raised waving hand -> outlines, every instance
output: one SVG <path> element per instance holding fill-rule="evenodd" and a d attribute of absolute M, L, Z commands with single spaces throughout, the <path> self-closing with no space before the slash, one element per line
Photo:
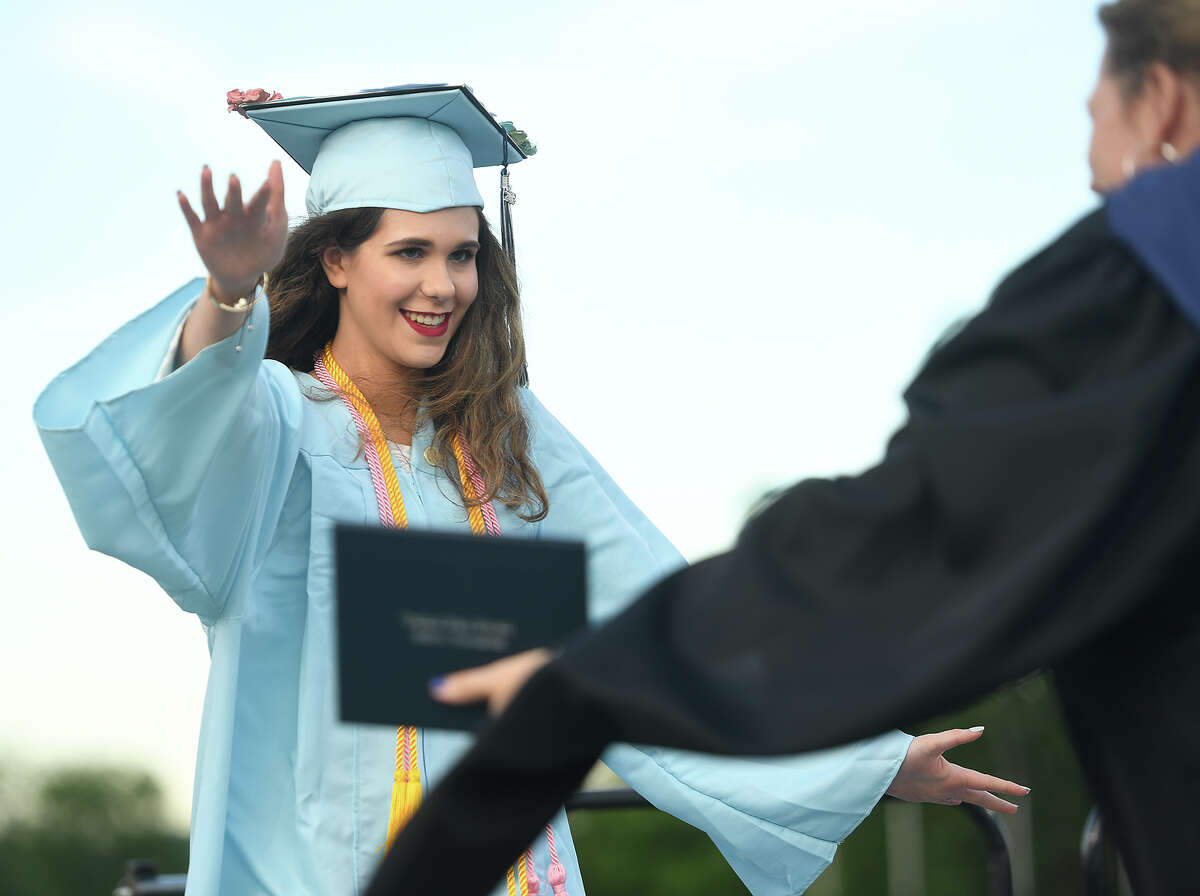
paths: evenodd
<path fill-rule="evenodd" d="M 200 198 L 204 216 L 203 221 L 180 190 L 177 194 L 179 205 L 191 232 L 195 246 L 210 276 L 209 290 L 214 301 L 227 305 L 252 294 L 262 274 L 274 268 L 282 258 L 287 238 L 287 219 L 284 203 L 284 190 L 281 163 L 274 160 L 269 169 L 267 179 L 248 202 L 243 203 L 240 181 L 234 174 L 230 176 L 224 208 L 219 205 L 213 189 L 211 168 L 203 166 L 200 182 Z M 245 314 L 230 314 L 202 296 L 189 315 L 185 324 L 176 364 L 184 364 L 206 347 L 234 333 L 246 318 Z"/>
<path fill-rule="evenodd" d="M 215 295 L 220 300 L 235 299 L 252 291 L 260 275 L 274 267 L 282 258 L 287 236 L 287 219 L 284 203 L 284 186 L 280 161 L 272 161 L 266 180 L 248 201 L 243 203 L 241 184 L 236 175 L 230 175 L 224 208 L 219 205 L 214 191 L 211 168 L 203 166 L 200 182 L 200 198 L 204 216 L 202 221 L 181 191 L 177 194 L 180 207 L 191 231 L 196 248 L 211 277 Z"/>

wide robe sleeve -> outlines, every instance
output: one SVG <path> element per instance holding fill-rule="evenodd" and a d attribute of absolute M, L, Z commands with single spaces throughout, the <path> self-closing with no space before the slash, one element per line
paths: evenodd
<path fill-rule="evenodd" d="M 601 759 L 628 784 L 658 808 L 706 832 L 750 892 L 756 896 L 789 896 L 803 892 L 830 865 L 840 844 L 874 808 L 896 776 L 912 738 L 901 731 L 893 732 L 830 750 L 789 757 L 731 758 L 659 747 L 616 744 L 605 751 Z"/>
<path fill-rule="evenodd" d="M 34 420 L 87 545 L 150 574 L 180 606 L 210 624 L 223 612 L 230 597 L 252 578 L 272 534 L 297 458 L 301 398 L 293 375 L 279 363 L 263 361 L 268 331 L 266 299 L 255 303 L 249 326 L 200 352 L 193 360 L 161 379 L 155 379 L 179 326 L 202 290 L 203 282 L 196 279 L 112 334 L 86 357 L 54 379 L 35 402 Z"/>
<path fill-rule="evenodd" d="M 444 858 L 438 843 L 469 828 L 474 849 L 462 893 L 484 892 L 503 866 L 578 783 L 605 744 L 617 739 L 731 753 L 774 753 L 825 746 L 929 716 L 1076 650 L 1188 579 L 1200 514 L 1200 338 L 1153 277 L 1113 233 L 1099 209 L 1006 278 L 985 310 L 932 353 L 906 394 L 908 417 L 880 464 L 857 477 L 804 481 L 783 494 L 748 524 L 732 551 L 674 573 L 607 625 L 586 635 L 536 676 L 425 804 L 386 859 L 375 894 L 409 892 L 433 881 Z M 497 792 L 501 778 L 522 780 L 521 792 Z"/>

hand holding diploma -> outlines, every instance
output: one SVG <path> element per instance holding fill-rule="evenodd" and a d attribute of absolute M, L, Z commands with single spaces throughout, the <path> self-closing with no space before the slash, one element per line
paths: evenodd
<path fill-rule="evenodd" d="M 512 655 L 487 664 L 434 679 L 430 683 L 430 694 L 438 701 L 453 705 L 466 705 L 485 701 L 490 714 L 494 716 L 501 714 L 529 678 L 552 659 L 553 653 L 545 648 L 537 648 Z"/>

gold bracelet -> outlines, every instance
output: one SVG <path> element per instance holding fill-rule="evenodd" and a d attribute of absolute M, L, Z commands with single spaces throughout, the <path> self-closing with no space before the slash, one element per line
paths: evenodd
<path fill-rule="evenodd" d="M 229 304 L 218 301 L 213 293 L 211 275 L 206 280 L 205 291 L 214 305 L 223 311 L 232 312 L 247 312 L 252 309 L 258 298 L 258 289 L 260 285 L 265 292 L 268 281 L 268 275 L 264 272 L 260 277 L 257 283 L 253 294 L 251 298 L 239 297 L 234 303 Z"/>

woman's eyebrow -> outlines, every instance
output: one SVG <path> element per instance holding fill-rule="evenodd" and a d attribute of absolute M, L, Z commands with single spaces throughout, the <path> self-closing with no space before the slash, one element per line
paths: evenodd
<path fill-rule="evenodd" d="M 407 246 L 427 248 L 433 247 L 434 243 L 430 240 L 416 237 L 410 237 L 392 241 L 386 244 L 384 248 L 389 248 L 402 245 Z"/>
<path fill-rule="evenodd" d="M 395 240 L 385 244 L 384 248 L 388 249 L 399 246 L 423 248 L 432 248 L 436 245 L 433 241 L 423 238 L 413 237 Z M 457 245 L 458 249 L 469 248 L 478 250 L 481 244 L 476 240 L 465 240 Z"/>

